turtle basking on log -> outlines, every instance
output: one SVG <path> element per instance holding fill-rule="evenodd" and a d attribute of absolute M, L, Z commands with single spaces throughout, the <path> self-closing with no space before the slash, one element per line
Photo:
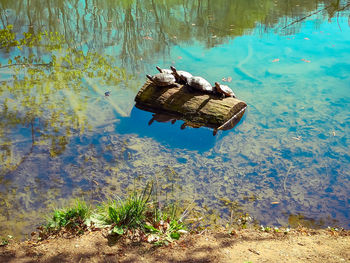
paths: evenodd
<path fill-rule="evenodd" d="M 171 68 L 172 73 L 175 77 L 177 82 L 182 84 L 186 84 L 187 79 L 192 77 L 192 74 L 188 72 L 184 71 L 180 71 L 176 70 L 177 69 L 173 66 L 169 67 Z"/>
<path fill-rule="evenodd" d="M 163 87 L 168 86 L 175 86 L 179 87 L 179 86 L 178 82 L 177 84 L 175 78 L 172 74 L 164 73 L 159 73 L 153 76 L 149 75 L 146 75 L 146 77 L 150 80 L 157 86 Z"/>
<path fill-rule="evenodd" d="M 231 97 L 236 98 L 236 96 L 234 92 L 233 92 L 231 88 L 230 89 L 227 85 L 223 85 L 218 82 L 215 82 L 215 88 L 217 93 L 222 94 L 223 97 Z"/>
<path fill-rule="evenodd" d="M 206 80 L 203 78 L 199 76 L 193 76 L 188 78 L 183 78 L 186 80 L 186 84 L 190 87 L 196 90 L 198 90 L 207 93 L 213 93 L 215 92 L 215 88 Z"/>
<path fill-rule="evenodd" d="M 159 73 L 164 75 L 157 75 L 153 77 L 149 76 L 152 81 L 147 81 L 139 91 L 135 99 L 137 108 L 155 113 L 166 114 L 173 116 L 178 119 L 195 123 L 220 130 L 223 129 L 226 124 L 232 117 L 236 115 L 234 119 L 238 121 L 243 114 L 241 110 L 248 105 L 242 100 L 229 98 L 222 99 L 218 99 L 218 92 L 206 93 L 199 91 L 195 94 L 190 90 L 181 86 L 177 88 L 163 88 L 153 83 L 155 83 L 161 79 L 163 85 L 169 85 L 174 83 L 174 76 L 163 73 Z M 166 81 L 156 76 L 163 76 L 170 80 Z M 155 116 L 151 122 L 158 120 Z M 167 121 L 169 119 L 163 118 Z M 187 124 L 183 126 L 188 126 Z"/>
<path fill-rule="evenodd" d="M 156 69 L 161 73 L 173 74 L 173 71 L 170 69 L 163 69 L 158 66 L 156 66 Z"/>

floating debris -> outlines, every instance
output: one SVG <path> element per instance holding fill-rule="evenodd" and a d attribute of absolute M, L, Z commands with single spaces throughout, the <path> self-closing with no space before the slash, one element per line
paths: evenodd
<path fill-rule="evenodd" d="M 310 63 L 311 61 L 303 58 L 303 59 L 300 60 L 303 61 L 307 63 Z"/>

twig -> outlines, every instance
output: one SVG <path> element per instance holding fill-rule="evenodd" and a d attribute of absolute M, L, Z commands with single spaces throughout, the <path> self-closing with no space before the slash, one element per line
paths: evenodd
<path fill-rule="evenodd" d="M 319 13 L 325 10 L 326 9 L 327 9 L 331 6 L 328 6 L 322 9 L 312 13 L 299 19 L 294 21 L 287 25 L 282 28 L 282 30 L 292 25 L 300 22 L 304 20 L 309 17 Z"/>
<path fill-rule="evenodd" d="M 11 64 L 0 66 L 0 68 L 6 68 L 14 66 L 26 66 L 30 67 L 35 66 L 52 66 L 52 63 L 46 63 L 32 64 L 28 63 L 30 64 L 26 63 L 17 63 L 15 64 Z"/>
<path fill-rule="evenodd" d="M 340 30 L 342 33 L 342 30 L 339 23 L 339 12 L 337 15 L 337 23 Z"/>
<path fill-rule="evenodd" d="M 208 231 L 208 229 L 205 229 L 201 231 L 198 235 L 201 235 Z"/>
<path fill-rule="evenodd" d="M 233 207 L 232 207 L 230 219 L 229 226 L 233 225 L 232 224 L 233 218 Z"/>
<path fill-rule="evenodd" d="M 320 10 L 314 12 L 297 20 L 294 21 L 287 25 L 282 28 L 282 30 L 294 24 L 302 21 L 309 17 L 319 13 L 333 6 L 332 4 L 330 5 L 329 5 L 325 7 Z M 350 6 L 350 3 L 347 4 L 341 8 L 339 8 L 335 11 L 338 12 L 345 10 L 348 7 Z"/>
<path fill-rule="evenodd" d="M 253 249 L 249 248 L 248 250 L 253 253 L 257 255 L 259 255 L 261 254 L 257 251 Z"/>
<path fill-rule="evenodd" d="M 290 171 L 292 167 L 292 166 L 291 164 L 287 172 L 283 183 L 284 191 L 286 192 L 287 191 L 286 186 L 286 182 Z"/>
<path fill-rule="evenodd" d="M 194 199 L 187 207 L 185 210 L 182 214 L 182 215 L 178 221 L 182 222 L 183 219 L 187 216 L 190 211 L 189 209 L 195 201 Z"/>

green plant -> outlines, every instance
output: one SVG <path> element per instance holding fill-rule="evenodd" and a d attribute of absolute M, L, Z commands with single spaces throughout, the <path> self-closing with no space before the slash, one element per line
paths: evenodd
<path fill-rule="evenodd" d="M 161 205 L 158 194 L 155 194 L 155 200 L 148 204 L 146 215 L 146 220 L 144 226 L 146 237 L 148 242 L 152 242 L 156 245 L 161 245 L 178 240 L 183 233 L 187 233 L 187 228 L 183 222 L 183 218 L 188 215 L 188 208 L 182 213 L 178 210 L 178 206 L 172 203 L 170 204 L 165 204 Z"/>
<path fill-rule="evenodd" d="M 159 245 L 166 244 L 174 240 L 178 240 L 182 233 L 187 233 L 186 227 L 182 221 L 178 218 L 176 212 L 177 210 L 175 205 L 171 205 L 161 210 L 158 205 L 154 207 L 153 210 L 149 211 L 147 221 L 144 226 L 148 234 L 147 241 L 151 242 L 155 242 L 155 244 Z"/>
<path fill-rule="evenodd" d="M 73 206 L 68 208 L 62 209 L 58 209 L 53 212 L 53 214 L 52 218 L 48 220 L 46 227 L 50 229 L 54 229 L 58 230 L 64 227 L 74 228 L 79 226 L 90 216 L 91 212 L 91 208 L 85 202 L 80 200 L 76 200 Z"/>
<path fill-rule="evenodd" d="M 150 201 L 153 190 L 153 183 L 147 185 L 139 195 L 136 191 L 127 198 L 123 200 L 121 199 L 107 202 L 98 207 L 93 211 L 84 201 L 76 200 L 73 206 L 63 209 L 56 209 L 46 225 L 39 228 L 39 238 L 44 239 L 51 235 L 58 235 L 65 233 L 76 235 L 82 233 L 90 227 L 97 228 L 110 228 L 110 234 L 115 235 L 124 235 L 129 238 L 137 237 L 139 241 L 146 241 L 158 245 L 162 245 L 179 239 L 182 234 L 187 232 L 186 227 L 182 220 L 187 214 L 187 209 L 180 218 L 176 205 L 165 206 L 161 209 L 158 201 Z"/>
<path fill-rule="evenodd" d="M 9 241 L 9 239 L 7 238 L 1 237 L 0 240 L 0 246 L 4 246 L 8 245 Z"/>
<path fill-rule="evenodd" d="M 135 192 L 126 199 L 125 200 L 111 201 L 99 207 L 96 213 L 93 217 L 97 218 L 99 222 L 103 221 L 111 227 L 110 234 L 122 235 L 130 232 L 128 230 L 137 235 L 143 240 L 158 245 L 166 244 L 180 238 L 181 234 L 187 232 L 184 223 L 179 219 L 175 205 L 166 206 L 161 209 L 159 205 L 159 201 L 150 201 L 153 189 L 153 183 L 146 186 L 140 195 Z"/>
<path fill-rule="evenodd" d="M 151 195 L 153 187 L 153 183 L 149 188 L 149 183 L 147 185 L 140 195 L 135 192 L 125 200 L 115 201 L 108 205 L 106 222 L 110 223 L 114 226 L 111 232 L 117 234 L 123 234 L 126 229 L 144 228 L 143 227 L 145 220 L 145 213 L 147 208 L 147 204 Z"/>

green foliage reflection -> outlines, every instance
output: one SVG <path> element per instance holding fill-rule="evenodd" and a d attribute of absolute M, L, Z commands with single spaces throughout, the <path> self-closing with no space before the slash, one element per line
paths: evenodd
<path fill-rule="evenodd" d="M 171 45 L 181 45 L 197 41 L 208 47 L 213 47 L 237 36 L 248 34 L 257 27 L 262 31 L 274 29 L 282 34 L 293 34 L 299 30 L 304 17 L 314 14 L 331 18 L 348 7 L 346 0 L 291 0 L 285 1 L 263 0 L 240 1 L 224 0 L 167 0 L 130 0 L 116 1 L 104 0 L 96 1 L 92 0 L 80 1 L 58 1 L 48 0 L 44 6 L 37 1 L 29 0 L 27 1 L 2 1 L 3 9 L 11 10 L 11 18 L 22 17 L 21 21 L 9 19 L 6 13 L 0 13 L 1 20 L 16 23 L 17 28 L 26 28 L 28 24 L 33 28 L 45 24 L 51 32 L 59 32 L 64 35 L 64 39 L 72 45 L 89 42 L 97 50 L 103 50 L 107 47 L 112 47 L 115 52 L 119 52 L 119 56 L 124 66 L 139 70 L 143 63 L 142 61 L 151 60 L 160 55 L 168 57 Z M 14 40 L 10 34 L 7 38 Z"/>
<path fill-rule="evenodd" d="M 8 78 L 0 82 L 0 116 L 1 120 L 0 127 L 0 162 L 2 163 L 0 175 L 14 169 L 24 161 L 36 145 L 48 145 L 50 153 L 53 157 L 62 153 L 73 133 L 83 133 L 89 126 L 87 115 L 87 103 L 91 92 L 84 82 L 93 79 L 95 84 L 99 86 L 116 86 L 122 82 L 126 82 L 129 77 L 124 69 L 114 66 L 116 62 L 113 57 L 99 54 L 94 52 L 85 52 L 67 46 L 64 41 L 64 37 L 56 32 L 24 32 L 22 37 L 15 33 L 11 25 L 0 31 L 0 51 L 9 52 L 8 64 L 0 66 L 1 73 Z M 10 134 L 17 129 L 22 129 L 31 134 L 31 147 L 29 152 L 16 156 L 13 150 L 15 146 L 16 136 Z"/>

